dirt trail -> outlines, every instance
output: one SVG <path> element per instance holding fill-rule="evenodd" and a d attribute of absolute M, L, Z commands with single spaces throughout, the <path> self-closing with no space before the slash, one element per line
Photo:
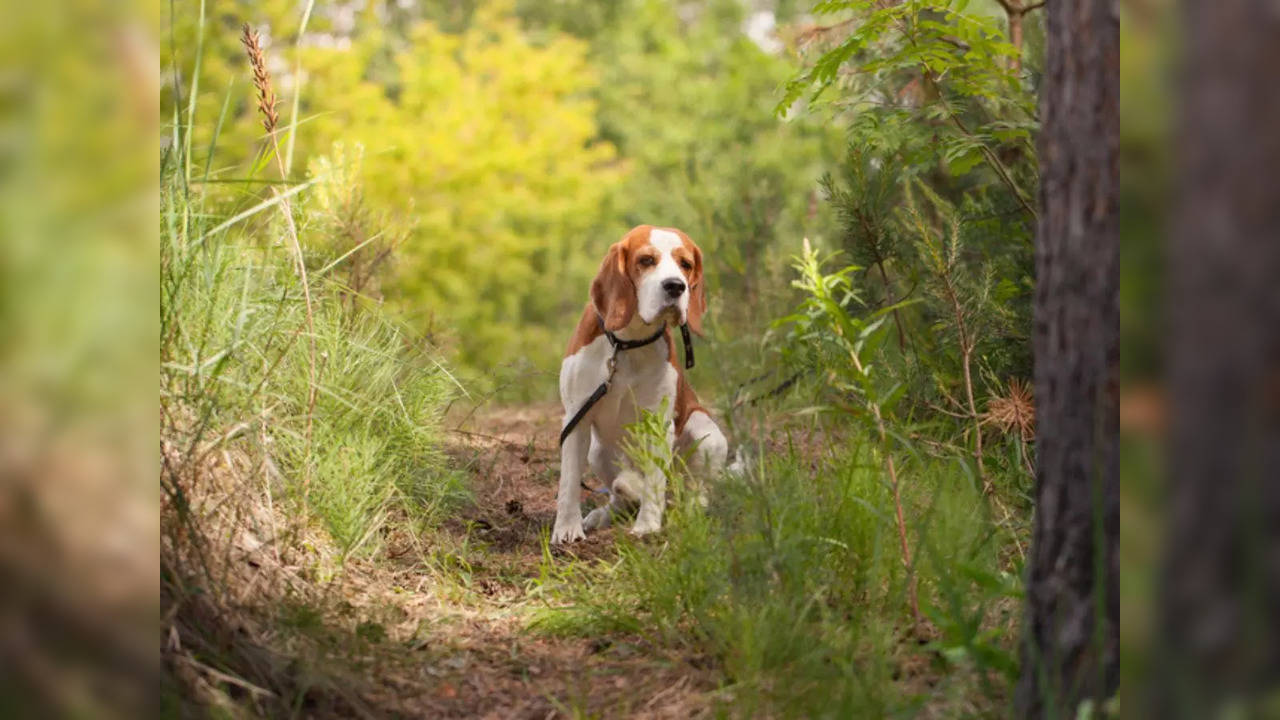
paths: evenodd
<path fill-rule="evenodd" d="M 598 717 L 689 718 L 708 714 L 715 686 L 713 673 L 696 658 L 675 657 L 637 636 L 587 639 L 551 637 L 524 629 L 539 600 L 529 597 L 530 580 L 538 577 L 542 535 L 553 521 L 558 467 L 558 407 L 505 408 L 476 415 L 450 437 L 448 451 L 455 461 L 471 468 L 473 502 L 445 524 L 445 538 L 457 544 L 483 545 L 483 550 L 467 552 L 470 587 L 448 598 L 420 586 L 391 591 L 353 588 L 353 605 L 361 618 L 384 613 L 406 653 L 376 653 L 365 668 L 379 677 L 373 698 L 361 692 L 375 707 L 413 715 L 437 717 L 535 718 L 571 717 L 576 709 Z M 614 557 L 613 530 L 595 533 L 566 552 L 585 559 Z M 417 654 L 405 635 L 419 637 Z M 403 579 L 413 577 L 412 567 L 404 567 Z"/>

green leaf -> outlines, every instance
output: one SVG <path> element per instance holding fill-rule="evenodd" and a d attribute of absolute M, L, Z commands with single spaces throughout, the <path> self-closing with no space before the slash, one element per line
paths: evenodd
<path fill-rule="evenodd" d="M 948 160 L 948 169 L 951 174 L 958 177 L 968 174 L 975 167 L 982 163 L 984 159 L 983 153 L 979 150 L 974 148 Z"/>

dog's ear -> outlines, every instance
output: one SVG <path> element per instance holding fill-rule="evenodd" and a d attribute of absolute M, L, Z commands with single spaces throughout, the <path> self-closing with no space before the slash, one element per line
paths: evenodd
<path fill-rule="evenodd" d="M 702 252 L 698 246 L 690 241 L 692 247 L 694 259 L 694 266 L 690 280 L 690 294 L 686 320 L 691 331 L 700 336 L 703 334 L 702 325 L 702 320 L 707 308 Z"/>
<path fill-rule="evenodd" d="M 637 309 L 637 299 L 635 286 L 627 271 L 628 251 L 624 242 L 619 242 L 612 245 L 591 285 L 591 300 L 596 310 L 603 319 L 605 328 L 612 332 L 619 331 L 631 323 Z"/>

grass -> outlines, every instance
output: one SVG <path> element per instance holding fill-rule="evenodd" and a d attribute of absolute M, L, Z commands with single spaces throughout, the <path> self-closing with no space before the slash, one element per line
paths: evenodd
<path fill-rule="evenodd" d="M 360 704 L 344 658 L 359 656 L 382 637 L 377 612 L 348 629 L 337 596 L 348 591 L 346 569 L 379 558 L 389 543 L 416 548 L 467 495 L 462 474 L 450 467 L 442 451 L 443 413 L 460 388 L 436 353 L 383 313 L 377 303 L 355 296 L 341 280 L 345 249 L 324 235 L 291 242 L 297 226 L 318 233 L 330 225 L 310 203 L 280 202 L 326 188 L 323 176 L 260 201 L 262 185 L 247 178 L 242 198 L 213 197 L 191 174 L 180 135 L 161 165 L 160 368 L 162 531 L 162 604 L 165 614 L 166 703 L 176 708 L 193 701 L 210 712 L 280 714 L 300 709 L 349 715 Z"/>
<path fill-rule="evenodd" d="M 1012 671 L 1012 620 L 1020 583 L 1016 568 L 1009 569 L 1000 535 L 994 532 L 981 490 L 959 463 L 917 456 L 903 463 L 904 493 L 917 560 L 915 568 L 927 624 L 915 625 L 907 596 L 908 575 L 899 554 L 892 493 L 873 446 L 847 440 L 821 451 L 796 447 L 774 454 L 747 476 L 723 478 L 705 512 L 678 490 L 660 540 L 620 541 L 618 562 L 566 563 L 546 553 L 539 587 L 548 604 L 530 623 L 537 631 L 560 635 L 642 634 L 655 643 L 708 659 L 722 675 L 724 710 L 735 717 L 872 717 L 997 715 Z"/>
<path fill-rule="evenodd" d="M 456 389 L 445 367 L 427 350 L 415 346 L 399 327 L 371 310 L 345 308 L 332 287 L 317 286 L 313 336 L 308 337 L 299 281 L 278 249 L 222 236 L 197 246 L 187 234 L 166 234 L 162 266 L 163 298 L 162 399 L 167 437 L 191 447 L 229 448 L 249 455 L 269 473 L 271 501 L 291 504 L 323 525 L 344 555 L 377 548 L 379 530 L 394 507 L 427 528 L 461 495 L 460 478 L 446 468 L 439 450 L 441 413 Z M 312 452 L 308 453 L 307 433 L 310 375 L 308 339 L 315 342 L 317 358 Z M 181 196 L 172 185 L 164 194 L 165 211 L 173 217 L 183 212 Z M 194 231 L 213 219 L 197 219 Z"/>
<path fill-rule="evenodd" d="M 380 562 L 390 544 L 427 554 L 422 542 L 467 496 L 462 474 L 450 466 L 442 452 L 443 414 L 460 387 L 434 350 L 395 322 L 378 303 L 349 284 L 356 240 L 335 231 L 333 214 L 310 196 L 323 192 L 325 200 L 347 204 L 356 188 L 320 173 L 290 187 L 255 176 L 211 187 L 190 160 L 195 101 L 172 119 L 172 136 L 161 162 L 160 285 L 161 596 L 166 709 L 172 713 L 352 715 L 366 704 L 358 674 L 370 649 L 384 644 L 387 624 L 401 619 L 393 605 L 355 608 L 347 601 L 408 580 Z M 274 108 L 262 53 L 252 33 L 245 33 L 269 140 L 257 169 L 279 155 Z M 212 167 L 226 107 L 208 149 L 193 151 Z M 353 228 L 375 238 L 379 228 Z"/>

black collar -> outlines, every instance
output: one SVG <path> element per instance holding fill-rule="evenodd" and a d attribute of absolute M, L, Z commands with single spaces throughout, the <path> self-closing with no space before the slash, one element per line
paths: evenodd
<path fill-rule="evenodd" d="M 626 340 L 619 338 L 605 327 L 603 317 L 597 312 L 597 320 L 600 328 L 614 348 L 616 352 L 645 346 L 654 342 L 664 334 L 665 326 L 659 328 L 655 334 L 647 338 L 636 340 Z M 680 329 L 685 352 L 685 368 L 690 369 L 694 367 L 694 359 L 692 342 L 687 323 L 681 325 Z"/>
<path fill-rule="evenodd" d="M 634 349 L 648 345 L 658 340 L 665 333 L 665 326 L 660 326 L 656 333 L 647 338 L 636 340 L 626 340 L 618 337 L 606 328 L 602 316 L 597 312 L 597 318 L 599 326 L 613 347 L 618 351 Z"/>

